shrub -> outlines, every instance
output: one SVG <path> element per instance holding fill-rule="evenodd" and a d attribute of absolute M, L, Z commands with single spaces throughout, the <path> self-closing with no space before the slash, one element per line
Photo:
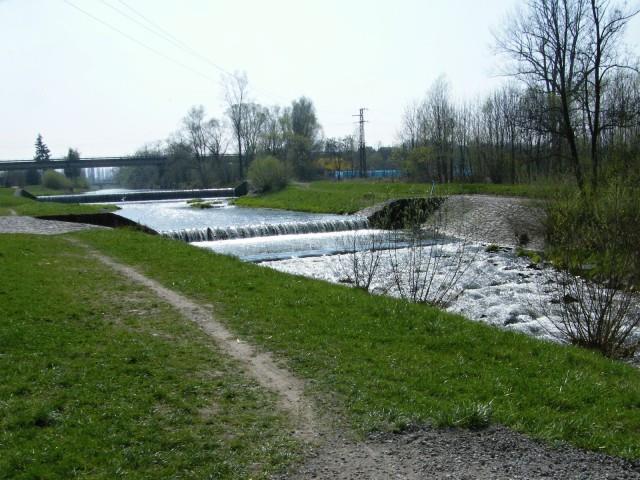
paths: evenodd
<path fill-rule="evenodd" d="M 67 190 L 71 188 L 72 182 L 68 179 L 62 174 L 53 170 L 47 170 L 43 175 L 42 180 L 42 184 L 46 187 L 55 190 Z"/>
<path fill-rule="evenodd" d="M 279 160 L 272 156 L 265 156 L 257 159 L 250 164 L 248 171 L 248 180 L 254 190 L 261 193 L 279 191 L 287 185 L 289 180 L 285 165 Z"/>
<path fill-rule="evenodd" d="M 79 176 L 72 179 L 73 188 L 76 189 L 86 190 L 90 187 L 89 186 L 87 179 L 83 176 Z"/>
<path fill-rule="evenodd" d="M 609 357 L 620 357 L 632 355 L 639 345 L 637 329 L 640 325 L 640 314 L 638 310 L 636 289 L 640 283 L 640 192 L 632 186 L 627 186 L 619 180 L 614 180 L 607 186 L 600 189 L 597 194 L 579 194 L 554 201 L 548 208 L 547 242 L 549 254 L 559 268 L 554 280 L 558 287 L 558 303 L 560 307 L 560 316 L 555 322 L 555 326 L 563 337 L 571 343 L 598 350 Z"/>

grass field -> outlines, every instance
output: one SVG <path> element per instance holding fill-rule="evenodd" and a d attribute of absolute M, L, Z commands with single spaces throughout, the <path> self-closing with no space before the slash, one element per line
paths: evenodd
<path fill-rule="evenodd" d="M 80 194 L 85 192 L 89 189 L 72 189 L 64 190 L 54 189 L 48 188 L 42 185 L 31 185 L 23 188 L 33 195 L 38 196 L 53 195 L 57 195 Z"/>
<path fill-rule="evenodd" d="M 68 204 L 59 203 L 39 202 L 24 197 L 14 196 L 14 189 L 4 188 L 0 188 L 0 216 L 10 215 L 12 211 L 19 215 L 34 216 L 73 214 L 109 212 L 117 210 L 117 206 L 109 205 Z"/>
<path fill-rule="evenodd" d="M 0 235 L 0 260 L 2 275 L 0 292 L 0 479 L 132 478 L 264 478 L 295 458 L 297 447 L 290 439 L 287 421 L 276 413 L 274 398 L 244 376 L 236 364 L 219 354 L 215 346 L 198 328 L 185 321 L 150 292 L 128 282 L 95 261 L 86 258 L 86 252 L 59 237 Z M 123 238 L 113 231 L 111 239 Z"/>
<path fill-rule="evenodd" d="M 299 458 L 300 447 L 290 439 L 288 420 L 276 413 L 275 399 L 242 374 L 237 365 L 220 354 L 204 334 L 147 291 L 129 283 L 96 262 L 62 236 L 46 237 L 0 234 L 0 319 L 0 474 L 0 478 L 167 478 L 265 478 Z M 427 423 L 478 429 L 490 422 L 499 423 L 549 442 L 563 442 L 636 460 L 640 459 L 640 371 L 585 350 L 548 343 L 512 332 L 506 332 L 425 306 L 367 294 L 359 290 L 285 274 L 218 255 L 182 243 L 127 230 L 95 230 L 72 235 L 198 301 L 214 306 L 216 316 L 240 336 L 270 351 L 308 384 L 308 394 L 325 413 L 330 412 L 362 434 L 377 430 L 400 430 L 409 425 Z M 38 214 L 51 206 L 16 197 L 0 189 L 0 212 L 32 210 Z M 404 185 L 372 194 L 420 193 L 421 186 Z M 363 197 L 371 187 L 364 183 L 341 199 Z M 322 189 L 325 181 L 308 187 Z"/>
<path fill-rule="evenodd" d="M 582 349 L 556 345 L 477 323 L 421 305 L 412 305 L 396 299 L 372 296 L 358 290 L 285 274 L 224 257 L 178 242 L 131 232 L 108 232 L 92 231 L 75 235 L 164 283 L 198 300 L 215 305 L 219 316 L 235 331 L 282 357 L 296 373 L 309 380 L 314 398 L 325 399 L 358 430 L 399 429 L 413 423 L 434 422 L 439 425 L 476 426 L 492 420 L 548 441 L 567 441 L 579 446 L 635 459 L 640 458 L 640 372 L 634 368 Z"/>
<path fill-rule="evenodd" d="M 487 184 L 441 184 L 437 185 L 399 182 L 377 181 L 318 181 L 305 184 L 294 184 L 279 192 L 258 196 L 248 196 L 237 199 L 236 204 L 241 206 L 264 207 L 323 213 L 354 213 L 364 208 L 394 198 L 436 195 L 471 194 L 484 194 L 546 198 L 569 187 L 558 185 L 509 185 Z"/>

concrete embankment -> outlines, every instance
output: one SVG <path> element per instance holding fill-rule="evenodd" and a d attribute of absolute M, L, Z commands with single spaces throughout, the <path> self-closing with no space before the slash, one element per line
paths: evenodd
<path fill-rule="evenodd" d="M 221 189 L 178 190 L 172 190 L 141 192 L 83 195 L 65 195 L 43 196 L 36 197 L 38 201 L 48 202 L 71 203 L 106 203 L 136 201 L 171 200 L 197 198 L 209 198 L 232 197 L 236 196 L 236 189 L 232 188 L 225 188 Z"/>
<path fill-rule="evenodd" d="M 404 228 L 410 225 L 419 225 L 425 223 L 428 219 L 445 201 L 445 197 L 428 197 L 426 198 L 410 198 L 394 199 L 369 207 L 358 212 L 357 215 L 366 217 L 369 221 L 370 226 L 374 228 L 385 229 L 399 229 Z"/>
<path fill-rule="evenodd" d="M 158 234 L 152 229 L 126 218 L 110 212 L 104 213 L 74 214 L 54 215 L 38 216 L 37 219 L 44 220 L 75 223 L 93 225 L 112 228 L 129 227 L 134 228 L 149 234 Z"/>

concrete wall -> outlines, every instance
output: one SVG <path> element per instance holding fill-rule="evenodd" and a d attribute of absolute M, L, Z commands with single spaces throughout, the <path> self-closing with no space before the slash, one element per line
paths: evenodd
<path fill-rule="evenodd" d="M 427 198 L 408 198 L 391 200 L 359 212 L 359 215 L 366 216 L 369 220 L 371 227 L 382 229 L 397 229 L 408 228 L 425 223 L 431 214 L 437 210 L 443 203 L 445 199 L 444 197 L 429 197 Z"/>

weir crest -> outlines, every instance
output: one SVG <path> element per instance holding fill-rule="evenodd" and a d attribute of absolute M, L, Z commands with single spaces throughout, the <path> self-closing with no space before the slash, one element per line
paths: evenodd
<path fill-rule="evenodd" d="M 298 234 L 334 232 L 365 229 L 369 227 L 369 222 L 366 217 L 356 218 L 340 219 L 304 222 L 291 222 L 276 224 L 261 224 L 241 226 L 194 228 L 190 229 L 161 231 L 161 235 L 174 239 L 190 242 L 210 241 L 272 236 Z"/>

